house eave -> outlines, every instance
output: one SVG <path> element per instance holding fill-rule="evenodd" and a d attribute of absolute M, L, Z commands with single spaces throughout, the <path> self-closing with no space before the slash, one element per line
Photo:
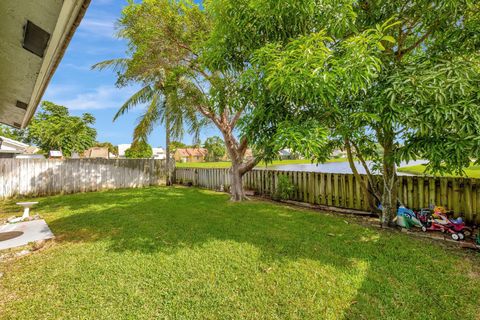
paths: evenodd
<path fill-rule="evenodd" d="M 51 0 L 33 1 L 24 0 L 20 1 L 0 1 L 0 10 L 4 15 L 0 23 L 0 29 L 4 30 L 0 38 L 0 122 L 16 128 L 24 128 L 28 125 L 34 114 L 51 79 L 64 55 L 69 44 L 88 7 L 91 0 Z M 43 54 L 35 53 L 27 49 L 26 44 L 25 28 L 29 24 L 33 24 L 49 35 Z"/>

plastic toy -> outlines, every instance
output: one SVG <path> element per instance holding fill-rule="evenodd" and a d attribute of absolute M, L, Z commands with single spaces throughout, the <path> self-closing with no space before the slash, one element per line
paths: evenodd
<path fill-rule="evenodd" d="M 443 207 L 438 206 L 436 207 L 430 207 L 433 209 L 422 209 L 417 213 L 417 217 L 421 222 L 423 224 L 422 231 L 437 231 L 446 232 L 450 234 L 453 240 L 461 240 L 472 235 L 472 229 L 466 226 L 462 218 L 461 217 L 454 219 L 449 219 L 447 214 L 453 212 L 449 212 Z"/>
<path fill-rule="evenodd" d="M 424 225 L 419 220 L 414 212 L 411 210 L 402 205 L 397 210 L 397 218 L 396 222 L 398 226 L 409 229 L 413 226 L 421 228 Z"/>
<path fill-rule="evenodd" d="M 457 232 L 461 233 L 466 237 L 468 237 L 472 235 L 472 229 L 466 226 L 466 225 L 461 217 L 455 218 L 457 219 L 452 219 L 448 218 L 448 213 L 453 213 L 452 211 L 448 212 L 444 207 L 435 207 L 434 210 L 434 216 L 437 217 L 441 217 L 442 221 L 447 220 L 451 223 L 451 227 Z"/>
<path fill-rule="evenodd" d="M 430 223 L 432 213 L 430 209 L 423 208 L 425 209 L 422 209 L 416 214 L 417 218 L 422 224 L 422 226 L 425 225 L 429 224 L 429 221 Z"/>
<path fill-rule="evenodd" d="M 455 224 L 450 221 L 444 213 L 443 209 L 435 208 L 433 213 L 428 209 L 423 209 L 419 212 L 417 216 L 419 220 L 423 223 L 422 231 L 439 231 L 449 233 L 453 240 L 462 240 L 466 237 L 463 233 L 463 229 L 466 227 L 463 221 L 459 224 Z"/>

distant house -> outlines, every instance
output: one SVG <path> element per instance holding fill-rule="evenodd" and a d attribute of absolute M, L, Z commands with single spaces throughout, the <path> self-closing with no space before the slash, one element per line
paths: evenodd
<path fill-rule="evenodd" d="M 249 149 L 246 149 L 244 157 L 245 160 L 249 160 L 249 159 L 253 158 L 253 153 L 252 149 L 248 148 Z M 223 161 L 229 161 L 231 160 L 229 156 L 228 151 L 226 151 L 224 155 L 220 160 Z"/>
<path fill-rule="evenodd" d="M 331 156 L 335 158 L 345 158 L 347 155 L 346 151 L 338 149 L 337 149 L 333 151 Z"/>
<path fill-rule="evenodd" d="M 109 159 L 110 157 L 109 151 L 107 147 L 91 147 L 84 152 L 83 157 L 85 158 L 104 159 Z"/>
<path fill-rule="evenodd" d="M 49 159 L 63 159 L 63 155 L 62 151 L 56 150 L 50 150 L 49 155 Z"/>
<path fill-rule="evenodd" d="M 73 151 L 70 157 L 70 159 L 79 159 L 81 158 L 78 152 L 74 151 Z"/>
<path fill-rule="evenodd" d="M 129 149 L 131 146 L 131 144 L 119 144 L 118 147 L 118 157 L 121 158 L 125 158 L 125 151 Z"/>
<path fill-rule="evenodd" d="M 38 155 L 34 153 L 39 152 L 39 148 L 8 138 L 0 136 L 0 158 L 45 158 L 41 155 Z"/>
<path fill-rule="evenodd" d="M 28 145 L 15 140 L 0 136 L 0 158 L 15 158 L 15 156 L 24 152 L 28 146 Z"/>
<path fill-rule="evenodd" d="M 283 149 L 279 151 L 279 158 L 282 160 L 292 159 L 293 157 L 293 155 L 290 149 Z"/>
<path fill-rule="evenodd" d="M 156 148 L 152 148 L 153 156 L 154 159 L 159 159 L 161 160 L 166 159 L 166 153 L 164 149 L 160 147 Z"/>
<path fill-rule="evenodd" d="M 205 161 L 205 158 L 208 153 L 207 149 L 203 148 L 177 148 L 174 154 L 175 161 L 182 162 L 201 162 Z"/>

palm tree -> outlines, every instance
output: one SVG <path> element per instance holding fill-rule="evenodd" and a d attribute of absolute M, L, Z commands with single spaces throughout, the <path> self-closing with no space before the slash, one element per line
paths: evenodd
<path fill-rule="evenodd" d="M 149 76 L 147 81 L 144 81 L 144 86 L 130 97 L 118 110 L 113 119 L 114 122 L 121 116 L 132 109 L 142 105 L 146 105 L 144 112 L 139 118 L 133 134 L 134 141 L 141 139 L 147 139 L 148 136 L 157 125 L 164 124 L 166 129 L 166 162 L 168 175 L 167 176 L 167 185 L 171 185 L 171 173 L 170 144 L 171 138 L 176 139 L 181 139 L 185 132 L 185 127 L 187 127 L 189 133 L 194 135 L 194 140 L 198 140 L 200 127 L 204 124 L 200 119 L 195 109 L 186 107 L 182 103 L 182 97 L 179 97 L 177 88 L 173 89 L 165 85 L 165 80 L 160 72 L 155 76 Z M 120 58 L 104 61 L 96 64 L 91 68 L 101 70 L 111 68 L 119 74 L 123 72 L 127 67 L 129 59 Z M 117 85 L 125 85 L 120 83 L 123 79 L 119 78 Z"/>

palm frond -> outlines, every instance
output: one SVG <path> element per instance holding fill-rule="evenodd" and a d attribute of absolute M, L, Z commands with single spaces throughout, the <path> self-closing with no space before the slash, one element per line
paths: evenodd
<path fill-rule="evenodd" d="M 93 70 L 99 70 L 112 69 L 113 71 L 122 73 L 127 69 L 129 60 L 131 59 L 125 58 L 115 58 L 117 59 L 112 59 L 103 61 L 95 64 L 90 68 Z"/>
<path fill-rule="evenodd" d="M 127 112 L 134 107 L 139 105 L 140 104 L 146 103 L 151 101 L 155 93 L 155 92 L 150 85 L 148 85 L 142 88 L 130 97 L 120 108 L 115 115 L 113 119 L 113 121 L 115 121 L 122 115 Z"/>
<path fill-rule="evenodd" d="M 141 139 L 146 139 L 150 133 L 151 133 L 155 126 L 162 119 L 163 113 L 163 103 L 161 95 L 158 92 L 153 95 L 150 103 L 148 107 L 144 113 L 139 117 L 139 121 L 137 125 L 134 130 L 134 141 Z"/>

